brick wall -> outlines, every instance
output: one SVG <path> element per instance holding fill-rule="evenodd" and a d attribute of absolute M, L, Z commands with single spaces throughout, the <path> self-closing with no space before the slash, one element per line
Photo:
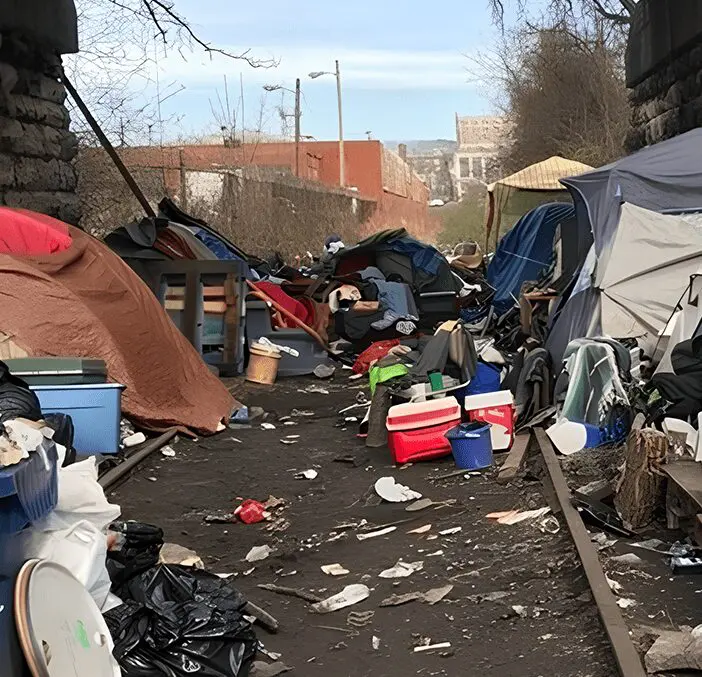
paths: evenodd
<path fill-rule="evenodd" d="M 47 47 L 42 47 L 28 39 L 6 32 L 0 34 L 0 204 L 36 210 L 74 224 L 79 220 L 79 204 L 76 195 L 76 175 L 72 164 L 77 148 L 76 138 L 69 130 L 69 116 L 64 104 L 66 93 L 58 78 L 60 59 Z"/>

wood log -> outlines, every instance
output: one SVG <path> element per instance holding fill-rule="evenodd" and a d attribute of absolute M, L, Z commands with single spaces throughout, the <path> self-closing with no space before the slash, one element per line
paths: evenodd
<path fill-rule="evenodd" d="M 625 525 L 631 529 L 638 529 L 650 524 L 653 520 L 656 509 L 665 505 L 665 480 L 661 468 L 666 460 L 670 444 L 665 434 L 649 428 L 632 431 L 628 437 L 625 455 L 625 466 L 614 501 L 616 507 Z"/>

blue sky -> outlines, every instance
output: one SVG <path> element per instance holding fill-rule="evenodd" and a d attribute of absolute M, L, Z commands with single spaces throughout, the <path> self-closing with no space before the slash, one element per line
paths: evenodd
<path fill-rule="evenodd" d="M 455 138 L 454 114 L 485 114 L 493 111 L 480 86 L 470 83 L 467 55 L 490 46 L 496 35 L 487 6 L 489 0 L 437 0 L 420 3 L 416 0 L 357 0 L 353 3 L 331 0 L 268 0 L 258 3 L 242 3 L 229 0 L 177 0 L 176 7 L 190 19 L 199 35 L 207 41 L 234 52 L 250 49 L 251 56 L 262 59 L 275 58 L 281 63 L 273 69 L 252 69 L 241 62 L 194 53 L 182 57 L 176 52 L 158 58 L 160 86 L 176 83 L 186 88 L 163 103 L 162 116 L 178 115 L 177 125 L 172 120 L 164 131 L 167 137 L 194 135 L 217 129 L 210 102 L 218 109 L 217 94 L 224 100 L 223 78 L 227 76 L 231 109 L 239 106 L 239 76 L 243 72 L 246 127 L 254 130 L 262 113 L 266 131 L 280 133 L 280 121 L 275 108 L 281 103 L 281 92 L 265 95 L 263 84 L 277 84 L 293 89 L 296 75 L 303 79 L 302 133 L 329 140 L 337 136 L 336 90 L 333 76 L 310 80 L 306 75 L 313 70 L 333 70 L 335 59 L 340 59 L 343 85 L 345 137 L 364 138 L 366 130 L 379 139 Z M 292 111 L 293 97 L 286 93 L 284 105 Z"/>

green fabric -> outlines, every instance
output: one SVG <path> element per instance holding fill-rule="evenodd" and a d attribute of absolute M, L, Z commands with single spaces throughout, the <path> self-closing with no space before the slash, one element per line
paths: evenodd
<path fill-rule="evenodd" d="M 406 375 L 408 372 L 408 368 L 403 364 L 395 364 L 390 366 L 380 367 L 376 366 L 372 367 L 369 373 L 371 394 L 374 394 L 378 384 L 383 383 L 393 378 Z"/>

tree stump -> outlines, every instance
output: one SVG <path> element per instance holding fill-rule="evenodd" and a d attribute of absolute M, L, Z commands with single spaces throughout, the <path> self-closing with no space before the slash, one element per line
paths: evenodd
<path fill-rule="evenodd" d="M 625 466 L 614 501 L 616 508 L 626 526 L 631 529 L 642 528 L 652 522 L 657 508 L 664 505 L 665 497 L 664 493 L 665 483 L 661 468 L 668 456 L 669 444 L 666 435 L 658 431 L 646 428 L 632 431 L 628 437 L 625 455 Z"/>

